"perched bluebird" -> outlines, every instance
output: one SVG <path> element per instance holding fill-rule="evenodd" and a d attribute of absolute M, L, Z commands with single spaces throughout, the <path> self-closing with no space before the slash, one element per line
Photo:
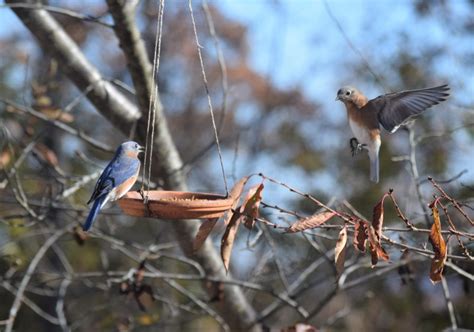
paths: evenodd
<path fill-rule="evenodd" d="M 368 152 L 370 163 L 370 180 L 374 182 L 379 182 L 379 151 L 381 143 L 379 124 L 392 134 L 402 125 L 415 116 L 420 114 L 430 107 L 444 101 L 449 95 L 449 85 L 442 85 L 436 87 L 414 90 L 410 90 L 382 95 L 370 100 L 354 87 L 346 86 L 338 90 L 336 100 L 343 102 L 346 108 L 351 129 L 355 137 L 350 140 L 353 155 L 364 147 Z"/>
<path fill-rule="evenodd" d="M 84 231 L 89 230 L 97 215 L 101 209 L 109 200 L 114 201 L 119 199 L 131 189 L 138 177 L 140 166 L 140 161 L 138 158 L 139 153 L 145 149 L 133 141 L 128 141 L 120 145 L 116 151 L 113 158 L 106 167 L 99 178 L 96 184 L 92 195 L 87 204 L 94 202 L 83 228 Z"/>

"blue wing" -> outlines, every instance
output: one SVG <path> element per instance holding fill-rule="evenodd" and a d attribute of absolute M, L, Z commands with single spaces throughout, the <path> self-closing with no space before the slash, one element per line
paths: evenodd
<path fill-rule="evenodd" d="M 98 180 L 95 187 L 92 195 L 87 204 L 88 204 L 100 197 L 108 194 L 112 190 L 116 187 L 123 183 L 131 177 L 136 175 L 140 167 L 140 162 L 137 158 L 119 157 L 114 157 L 104 170 Z"/>

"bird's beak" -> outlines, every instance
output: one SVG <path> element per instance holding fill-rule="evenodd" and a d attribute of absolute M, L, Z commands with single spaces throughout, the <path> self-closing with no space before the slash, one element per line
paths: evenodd
<path fill-rule="evenodd" d="M 341 100 L 340 96 L 338 94 L 337 97 L 336 96 L 335 101 Z"/>
<path fill-rule="evenodd" d="M 139 153 L 140 153 L 145 151 L 145 147 L 141 146 L 140 145 L 138 149 Z"/>

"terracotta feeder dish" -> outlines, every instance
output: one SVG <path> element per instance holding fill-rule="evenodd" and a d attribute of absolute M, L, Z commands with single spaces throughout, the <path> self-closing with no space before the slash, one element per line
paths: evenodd
<path fill-rule="evenodd" d="M 163 219 L 201 219 L 218 218 L 231 208 L 234 200 L 231 196 L 227 197 L 220 195 L 207 193 L 172 191 L 148 191 L 148 203 L 145 204 L 142 196 L 138 191 L 129 192 L 117 202 L 126 215 L 141 217 L 149 217 Z"/>

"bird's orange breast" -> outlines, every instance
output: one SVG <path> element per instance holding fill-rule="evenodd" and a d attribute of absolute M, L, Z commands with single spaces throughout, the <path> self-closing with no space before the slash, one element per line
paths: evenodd
<path fill-rule="evenodd" d="M 349 119 L 360 127 L 366 128 L 369 133 L 370 137 L 373 139 L 380 135 L 378 120 L 376 114 L 369 109 L 363 107 L 367 105 L 367 100 L 363 95 L 362 97 L 356 98 L 352 101 L 345 102 L 346 109 Z"/>

